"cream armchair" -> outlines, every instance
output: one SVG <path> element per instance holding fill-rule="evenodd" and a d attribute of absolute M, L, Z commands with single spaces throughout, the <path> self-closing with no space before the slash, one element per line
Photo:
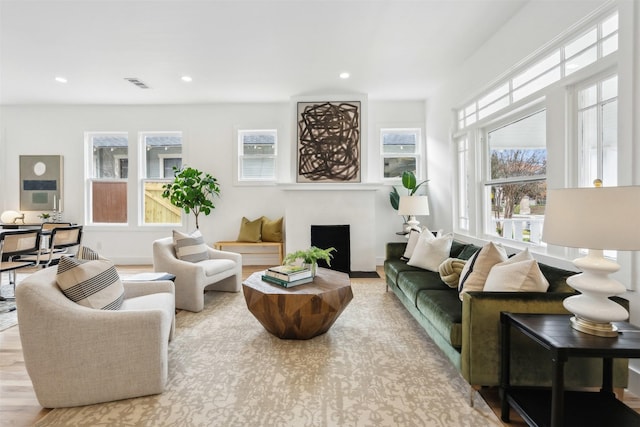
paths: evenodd
<path fill-rule="evenodd" d="M 173 282 L 169 281 L 133 282 L 122 281 L 125 292 L 123 305 L 120 310 L 103 310 L 88 308 L 69 300 L 59 288 L 56 281 L 57 267 L 51 267 L 32 274 L 24 279 L 16 288 L 16 301 L 20 336 L 26 368 L 32 382 L 39 403 L 46 408 L 73 407 L 160 393 L 164 390 L 168 373 L 168 342 L 173 337 L 175 318 Z"/>
<path fill-rule="evenodd" d="M 242 256 L 236 253 L 218 250 L 208 247 L 209 259 L 194 263 L 177 259 L 172 237 L 156 240 L 153 244 L 153 257 L 154 271 L 175 274 L 175 300 L 176 308 L 196 312 L 201 311 L 204 307 L 204 290 L 211 290 L 233 292 L 241 291 L 242 273 Z"/>

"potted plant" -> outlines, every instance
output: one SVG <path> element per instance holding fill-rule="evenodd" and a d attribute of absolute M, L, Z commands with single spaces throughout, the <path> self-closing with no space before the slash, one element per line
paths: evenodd
<path fill-rule="evenodd" d="M 168 198 L 173 205 L 184 210 L 188 214 L 192 211 L 195 217 L 196 230 L 200 228 L 198 219 L 201 212 L 208 216 L 215 207 L 213 200 L 215 196 L 219 197 L 220 189 L 217 179 L 207 173 L 202 172 L 197 169 L 190 167 L 186 167 L 180 168 L 174 167 L 174 178 L 173 182 L 163 185 L 163 189 L 162 198 Z"/>
<path fill-rule="evenodd" d="M 51 217 L 52 216 L 48 213 L 42 213 L 37 217 L 40 218 L 44 221 L 42 222 L 48 222 Z"/>
<path fill-rule="evenodd" d="M 419 183 L 418 183 L 414 173 L 411 171 L 404 171 L 402 175 L 402 186 L 406 189 L 409 196 L 413 196 L 422 185 L 428 182 L 428 180 L 425 180 Z M 389 195 L 391 205 L 393 209 L 397 211 L 399 207 L 400 198 L 400 194 L 394 185 Z M 405 225 L 409 218 L 403 216 L 404 221 Z"/>
<path fill-rule="evenodd" d="M 283 264 L 290 264 L 299 259 L 306 265 L 310 267 L 313 277 L 316 273 L 318 260 L 325 260 L 330 267 L 330 262 L 333 255 L 330 253 L 337 250 L 333 247 L 322 249 L 312 246 L 306 250 L 300 250 L 287 254 L 283 260 Z"/>

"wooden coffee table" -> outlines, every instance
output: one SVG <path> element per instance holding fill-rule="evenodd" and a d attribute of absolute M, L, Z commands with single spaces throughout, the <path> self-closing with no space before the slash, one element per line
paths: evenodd
<path fill-rule="evenodd" d="M 248 309 L 264 327 L 268 331 L 281 339 L 309 339 L 324 333 L 328 330 L 353 298 L 349 276 L 343 273 L 319 267 L 313 282 L 291 288 L 284 288 L 261 280 L 263 271 L 254 273 L 243 282 L 243 291 Z"/>

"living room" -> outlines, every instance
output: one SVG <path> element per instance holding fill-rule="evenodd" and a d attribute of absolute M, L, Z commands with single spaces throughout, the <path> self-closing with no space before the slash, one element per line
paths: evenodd
<path fill-rule="evenodd" d="M 221 193 L 213 213 L 200 219 L 200 229 L 207 243 L 236 239 L 242 218 L 285 218 L 285 244 L 288 252 L 309 245 L 309 238 L 298 218 L 315 216 L 316 223 L 350 224 L 352 231 L 353 271 L 373 271 L 384 263 L 386 242 L 402 241 L 402 219 L 388 202 L 392 185 L 402 188 L 398 178 L 386 177 L 381 131 L 388 129 L 414 129 L 420 137 L 415 157 L 418 178 L 430 180 L 423 188 L 429 199 L 429 215 L 419 217 L 421 224 L 479 246 L 496 239 L 512 250 L 527 248 L 540 260 L 560 268 L 575 269 L 571 261 L 579 251 L 496 236 L 485 222 L 487 177 L 481 136 L 545 109 L 546 187 L 550 188 L 578 187 L 582 164 L 579 158 L 576 97 L 582 89 L 617 76 L 615 173 L 618 186 L 639 185 L 640 97 L 638 75 L 640 60 L 640 7 L 633 0 L 599 1 L 349 2 L 252 2 L 141 2 L 67 2 L 59 1 L 25 2 L 2 0 L 0 7 L 2 26 L 0 132 L 0 212 L 20 209 L 20 155 L 60 155 L 64 161 L 62 219 L 84 225 L 83 243 L 119 265 L 151 265 L 153 241 L 170 235 L 172 229 L 194 230 L 193 216 L 185 215 L 180 227 L 150 225 L 141 220 L 143 136 L 169 132 L 181 135 L 182 163 L 210 173 L 220 181 Z M 297 103 L 359 101 L 361 108 L 360 179 L 352 182 L 300 182 L 297 172 Z M 480 117 L 465 109 L 550 54 L 617 12 L 616 51 L 607 55 L 600 53 L 596 59 L 489 114 Z M 88 169 L 91 163 L 90 137 L 98 134 L 123 135 L 128 139 L 127 218 L 124 224 L 92 223 Z M 240 171 L 238 135 L 243 130 L 276 130 L 275 178 L 264 181 L 243 180 Z M 640 258 L 636 252 L 618 252 L 621 269 L 615 276 L 627 287 L 631 323 L 639 324 Z M 318 34 L 323 22 L 332 22 L 337 32 L 328 40 L 337 45 L 350 35 L 349 46 L 333 57 Z M 223 25 L 228 16 L 241 16 L 260 30 L 273 30 L 274 35 L 239 31 L 244 21 Z M 640 365 L 630 360 L 629 390 L 640 396 Z M 383 60 L 403 64 L 396 76 L 361 51 L 378 52 Z M 465 143 L 467 183 L 462 184 L 460 152 Z M 26 211 L 26 222 L 39 222 L 40 211 Z M 134 77 L 151 87 L 143 90 L 123 79 Z M 291 33 L 276 39 L 275 28 L 287 28 Z M 191 82 L 179 80 L 184 74 L 193 77 Z M 243 76 L 242 69 L 260 70 Z M 349 71 L 347 80 L 337 74 Z"/>

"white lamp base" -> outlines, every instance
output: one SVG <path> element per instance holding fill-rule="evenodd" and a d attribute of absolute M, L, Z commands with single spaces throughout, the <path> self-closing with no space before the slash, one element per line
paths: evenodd
<path fill-rule="evenodd" d="M 419 224 L 419 222 L 414 215 L 410 215 L 409 218 L 409 220 L 407 222 L 408 227 L 407 231 L 415 230 L 420 231 Z"/>
<path fill-rule="evenodd" d="M 626 309 L 619 304 L 609 299 L 609 297 L 625 293 L 627 288 L 615 279 L 609 277 L 609 274 L 618 271 L 620 267 L 616 262 L 605 259 L 601 250 L 589 250 L 588 256 L 574 260 L 574 265 L 584 272 L 567 278 L 567 283 L 582 294 L 566 298 L 563 302 L 564 307 L 576 316 L 571 319 L 572 327 L 577 330 L 588 334 L 606 337 L 614 337 L 618 334 L 617 329 L 611 322 L 628 320 L 629 315 Z"/>

